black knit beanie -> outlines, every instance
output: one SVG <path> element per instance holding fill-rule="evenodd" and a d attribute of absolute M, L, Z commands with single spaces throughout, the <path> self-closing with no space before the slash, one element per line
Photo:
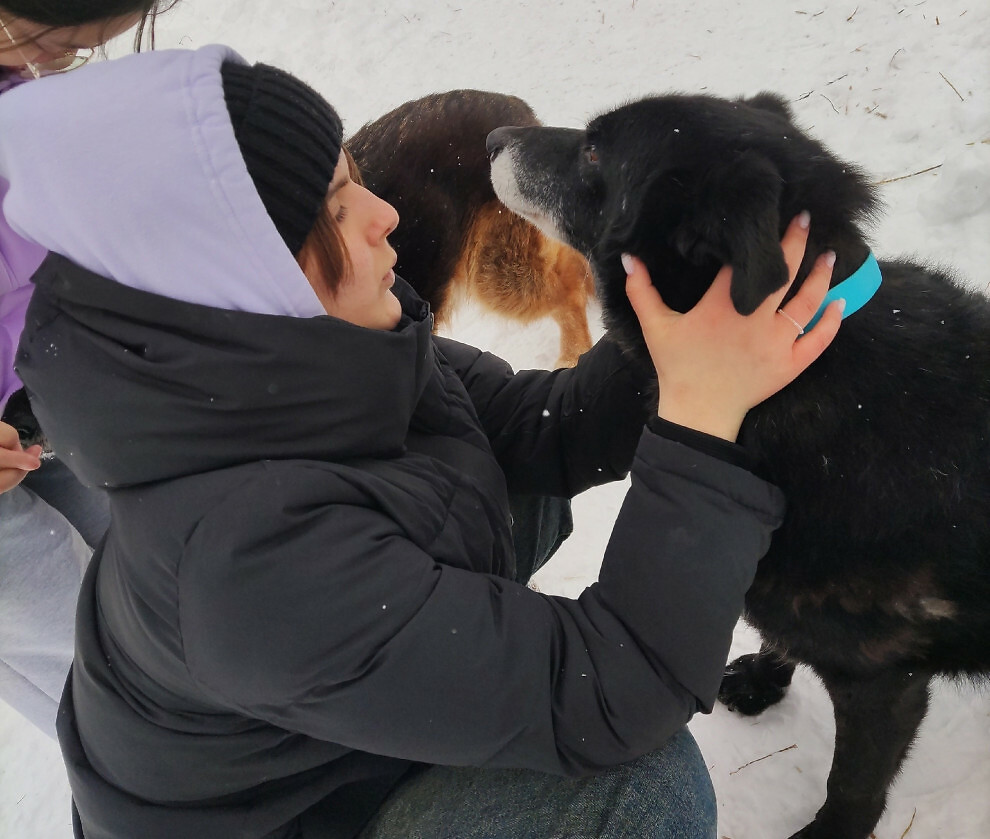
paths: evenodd
<path fill-rule="evenodd" d="M 314 90 L 288 73 L 264 64 L 246 65 L 226 61 L 221 68 L 223 91 L 236 139 L 250 175 L 268 213 L 292 254 L 297 256 L 322 207 L 339 158 L 342 139 L 342 124 L 335 110 Z"/>

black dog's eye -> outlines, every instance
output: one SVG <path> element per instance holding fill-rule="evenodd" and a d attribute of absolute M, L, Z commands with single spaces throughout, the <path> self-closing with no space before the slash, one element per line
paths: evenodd
<path fill-rule="evenodd" d="M 596 146 L 592 144 L 590 144 L 584 147 L 584 154 L 588 163 L 593 164 L 597 164 L 599 160 L 598 152 Z"/>

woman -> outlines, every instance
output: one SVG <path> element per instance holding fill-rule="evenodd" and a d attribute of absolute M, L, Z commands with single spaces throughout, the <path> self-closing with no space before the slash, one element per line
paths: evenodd
<path fill-rule="evenodd" d="M 745 453 L 732 442 L 747 409 L 788 382 L 820 353 L 839 327 L 834 306 L 802 340 L 773 300 L 748 319 L 733 313 L 724 272 L 700 305 L 685 316 L 667 311 L 634 259 L 628 285 L 657 364 L 663 399 L 645 431 L 640 378 L 610 343 L 601 342 L 572 370 L 515 374 L 491 355 L 432 335 L 428 308 L 392 272 L 395 211 L 350 179 L 334 109 L 301 82 L 272 68 L 247 66 L 225 47 L 132 56 L 14 92 L 0 102 L 0 174 L 12 184 L 3 207 L 22 234 L 54 252 L 40 270 L 17 365 L 42 424 L 84 482 L 107 487 L 114 521 L 84 580 L 77 622 L 77 655 L 59 713 L 59 735 L 78 812 L 77 835 L 89 837 L 249 837 L 714 836 L 714 801 L 703 761 L 683 726 L 695 711 L 711 709 L 746 587 L 782 513 L 780 493 L 744 469 Z M 634 477 L 596 583 L 575 600 L 542 595 L 522 585 L 510 536 L 508 492 L 565 496 L 626 473 Z M 809 318 L 826 292 L 829 269 L 820 264 L 787 307 L 788 317 Z M 18 126 L 69 109 L 73 142 L 54 131 L 27 132 Z M 784 241 L 788 264 L 797 271 L 807 224 L 793 224 Z M 56 199 L 65 194 L 90 196 L 84 214 Z"/>
<path fill-rule="evenodd" d="M 50 450 L 42 460 L 44 440 L 13 368 L 14 356 L 31 290 L 29 279 L 45 255 L 45 250 L 16 236 L 0 214 L 0 697 L 48 734 L 55 737 L 55 715 L 72 654 L 72 624 L 79 583 L 93 548 L 102 536 L 110 518 L 103 494 L 85 488 Z M 161 0 L 61 0 L 57 3 L 34 0 L 6 0 L 0 7 L 0 94 L 27 79 L 72 68 L 101 44 L 137 25 L 136 45 L 146 27 L 165 4 Z M 0 200 L 7 188 L 0 182 Z"/>

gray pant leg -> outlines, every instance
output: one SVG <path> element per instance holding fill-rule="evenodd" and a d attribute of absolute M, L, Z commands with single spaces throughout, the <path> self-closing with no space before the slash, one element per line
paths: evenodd
<path fill-rule="evenodd" d="M 84 486 L 60 459 L 54 458 L 43 462 L 42 467 L 29 474 L 20 486 L 31 491 L 46 503 L 62 514 L 79 533 L 91 548 L 95 548 L 105 533 L 110 524 L 109 501 L 105 492 Z"/>
<path fill-rule="evenodd" d="M 0 698 L 53 738 L 58 704 L 72 657 L 75 607 L 82 576 L 92 551 L 65 517 L 29 490 L 20 486 L 0 495 Z"/>
<path fill-rule="evenodd" d="M 659 750 L 591 778 L 569 779 L 526 770 L 497 770 L 433 767 L 399 785 L 362 833 L 359 839 L 715 839 L 717 824 L 716 803 L 708 771 L 693 736 L 684 728 Z"/>

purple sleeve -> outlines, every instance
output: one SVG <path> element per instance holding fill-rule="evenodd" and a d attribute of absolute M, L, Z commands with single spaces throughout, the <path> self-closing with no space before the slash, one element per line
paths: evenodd
<path fill-rule="evenodd" d="M 31 294 L 30 278 L 45 256 L 46 250 L 20 237 L 13 231 L 0 210 L 0 416 L 12 392 L 21 387 L 21 383 L 13 369 L 15 354 L 24 323 L 24 316 Z M 0 95 L 26 81 L 13 73 L 0 71 Z M 9 185 L 0 179 L 0 208 Z"/>
<path fill-rule="evenodd" d="M 32 289 L 30 278 L 43 260 L 47 252 L 44 248 L 22 238 L 11 229 L 4 216 L 0 212 L 0 413 L 12 392 L 22 385 L 13 370 L 14 356 L 24 323 L 24 317 Z M 6 193 L 8 185 L 0 180 L 0 203 Z"/>

